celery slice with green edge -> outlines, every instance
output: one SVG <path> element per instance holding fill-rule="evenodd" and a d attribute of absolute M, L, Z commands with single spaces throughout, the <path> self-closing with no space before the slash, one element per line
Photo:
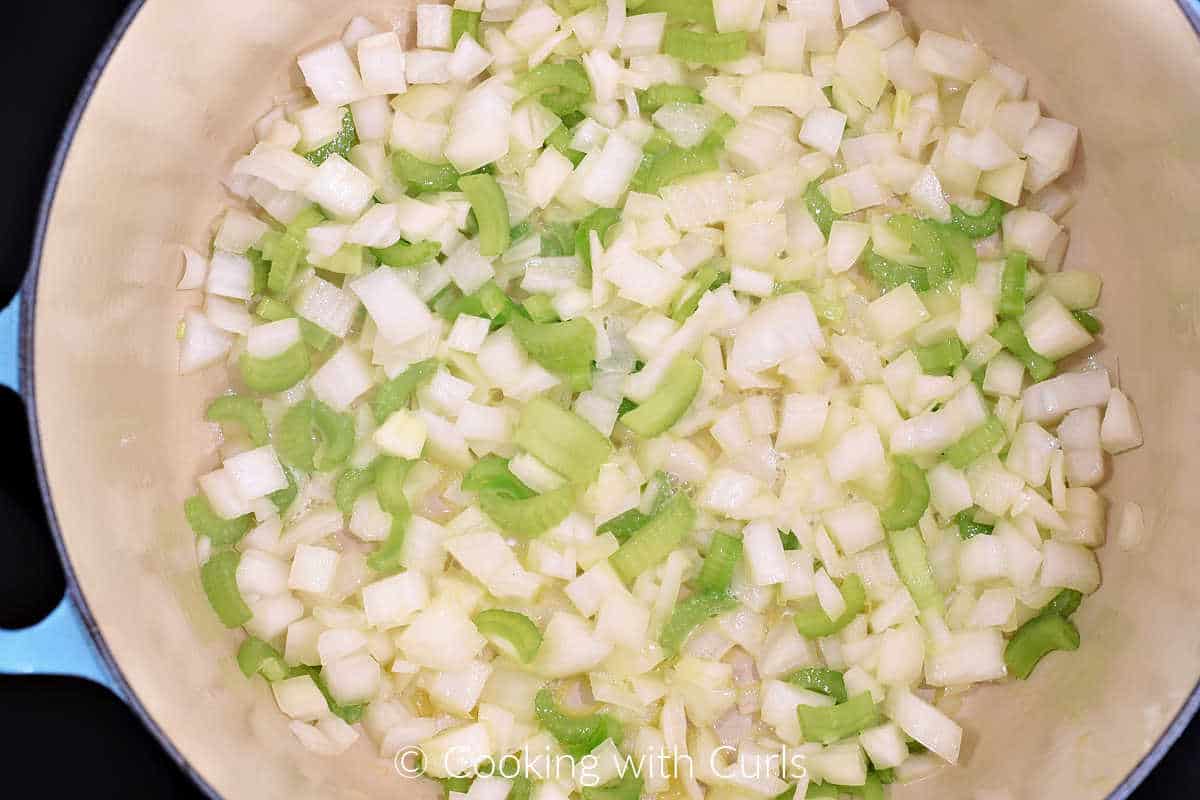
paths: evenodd
<path fill-rule="evenodd" d="M 980 215 L 974 216 L 968 214 L 958 206 L 951 205 L 952 219 L 951 224 L 971 239 L 982 239 L 992 235 L 1000 229 L 1002 218 L 1007 211 L 1007 206 L 1000 200 L 992 199 L 987 207 Z"/>
<path fill-rule="evenodd" d="M 681 355 L 669 367 L 658 387 L 650 397 L 635 409 L 620 416 L 620 422 L 643 438 L 651 438 L 665 432 L 684 415 L 698 393 L 703 379 L 703 366 L 693 358 Z"/>
<path fill-rule="evenodd" d="M 796 706 L 802 732 L 805 740 L 818 742 L 827 745 L 852 737 L 869 728 L 879 724 L 882 720 L 880 710 L 868 691 L 849 698 L 844 702 L 833 706 L 821 707 L 802 705 Z"/>
<path fill-rule="evenodd" d="M 703 102 L 699 91 L 689 86 L 662 83 L 653 85 L 645 90 L 637 91 L 636 95 L 639 108 L 643 113 L 652 114 L 665 105 L 674 103 L 693 104 L 699 104 Z"/>
<path fill-rule="evenodd" d="M 299 320 L 303 341 L 310 347 L 318 351 L 325 351 L 338 337 L 305 319 Z M 254 312 L 265 321 L 277 321 L 297 317 L 293 309 L 283 302 L 271 297 L 263 297 Z"/>
<path fill-rule="evenodd" d="M 577 225 L 570 223 L 546 223 L 541 228 L 539 235 L 541 247 L 540 255 L 544 257 L 554 257 L 576 255 L 576 233 Z M 512 241 L 519 241 L 518 237 L 514 235 Z"/>
<path fill-rule="evenodd" d="M 843 672 L 837 670 L 821 667 L 806 667 L 795 671 L 786 676 L 786 681 L 805 689 L 823 694 L 834 699 L 836 703 L 845 703 L 848 699 Z"/>
<path fill-rule="evenodd" d="M 829 236 L 834 222 L 842 216 L 835 212 L 830 201 L 821 190 L 819 180 L 814 180 L 808 184 L 803 195 L 806 207 L 810 215 L 827 240 Z"/>
<path fill-rule="evenodd" d="M 645 0 L 637 8 L 637 14 L 665 12 L 667 16 L 668 22 L 689 23 L 701 24 L 710 30 L 717 28 L 712 0 Z"/>
<path fill-rule="evenodd" d="M 999 315 L 1003 318 L 1016 319 L 1024 314 L 1026 304 L 1025 299 L 1027 274 L 1028 270 L 1028 257 L 1025 253 L 1015 252 L 1007 256 L 1002 274 L 1000 299 L 999 304 Z"/>
<path fill-rule="evenodd" d="M 561 523 L 570 513 L 575 503 L 575 492 L 569 485 L 558 489 L 531 497 L 519 499 L 506 497 L 498 493 L 484 493 L 479 496 L 479 505 L 484 514 L 505 532 L 513 536 L 536 537 Z"/>
<path fill-rule="evenodd" d="M 598 787 L 583 786 L 580 790 L 581 800 L 638 800 L 642 795 L 644 779 L 634 770 L 630 769 L 625 771 L 624 775 L 616 780 Z"/>
<path fill-rule="evenodd" d="M 272 394 L 285 391 L 298 383 L 307 376 L 311 368 L 311 361 L 307 347 L 304 342 L 297 342 L 279 355 L 271 358 L 256 358 L 244 352 L 239 359 L 239 367 L 244 383 L 253 391 L 260 394 Z"/>
<path fill-rule="evenodd" d="M 712 258 L 701 265 L 685 285 L 680 294 L 672 304 L 671 317 L 674 321 L 681 324 L 697 310 L 700 301 L 704 294 L 730 281 L 729 262 L 723 258 Z"/>
<path fill-rule="evenodd" d="M 978 258 L 973 241 L 959 229 L 951 225 L 938 225 L 937 230 L 957 279 L 964 284 L 973 283 L 976 279 L 978 263 Z"/>
<path fill-rule="evenodd" d="M 355 423 L 353 415 L 346 413 L 338 413 L 321 401 L 314 401 L 314 423 L 322 441 L 316 461 L 316 469 L 321 472 L 333 470 L 347 460 L 355 445 Z"/>
<path fill-rule="evenodd" d="M 420 266 L 436 259 L 441 250 L 441 246 L 438 242 L 430 241 L 421 241 L 410 243 L 402 240 L 385 248 L 372 248 L 371 252 L 378 260 L 382 264 L 389 267 L 402 268 Z"/>
<path fill-rule="evenodd" d="M 361 720 L 364 710 L 364 704 L 339 705 L 330 692 L 321 668 L 313 666 L 302 665 L 291 669 L 291 677 L 297 677 L 303 675 L 307 675 L 312 678 L 315 684 L 324 697 L 330 712 L 349 724 L 355 724 Z"/>
<path fill-rule="evenodd" d="M 718 531 L 713 536 L 696 582 L 702 592 L 724 593 L 729 590 L 736 565 L 742 554 L 742 539 Z"/>
<path fill-rule="evenodd" d="M 791 531 L 779 531 L 780 536 L 783 548 L 786 551 L 792 551 L 801 549 L 798 537 Z"/>
<path fill-rule="evenodd" d="M 269 283 L 270 264 L 263 256 L 260 250 L 252 248 L 247 250 L 245 254 L 252 267 L 252 294 L 261 295 L 267 291 Z"/>
<path fill-rule="evenodd" d="M 475 614 L 473 621 L 478 631 L 503 655 L 523 663 L 530 663 L 536 655 L 542 643 L 542 634 L 535 624 L 526 616 L 517 612 L 500 609 L 489 609 Z"/>
<path fill-rule="evenodd" d="M 1055 613 L 1067 619 L 1076 612 L 1082 603 L 1083 594 L 1077 590 L 1063 589 L 1042 609 L 1042 613 Z"/>
<path fill-rule="evenodd" d="M 608 560 L 621 578 L 630 583 L 640 574 L 658 564 L 677 548 L 692 531 L 697 515 L 696 509 L 685 494 L 677 493 L 642 527 L 631 536 Z"/>
<path fill-rule="evenodd" d="M 375 481 L 375 471 L 373 465 L 361 468 L 350 468 L 343 471 L 336 481 L 334 492 L 336 505 L 342 513 L 348 515 L 352 513 L 355 502 L 360 495 L 372 487 Z"/>
<path fill-rule="evenodd" d="M 888 532 L 887 539 L 892 560 L 899 576 L 911 595 L 920 611 L 933 610 L 940 612 L 944 609 L 944 598 L 933 576 L 924 541 L 919 531 L 915 528 L 909 528 L 904 530 Z"/>
<path fill-rule="evenodd" d="M 540 324 L 560 322 L 557 311 L 553 308 L 553 299 L 550 295 L 542 294 L 535 294 L 527 298 L 522 305 L 531 322 Z"/>
<path fill-rule="evenodd" d="M 236 657 L 239 668 L 247 678 L 251 678 L 257 674 L 261 674 L 267 681 L 276 681 L 285 679 L 289 676 L 291 671 L 279 651 L 267 643 L 255 637 L 248 637 L 240 646 Z"/>
<path fill-rule="evenodd" d="M 652 194 L 658 193 L 661 188 L 685 177 L 712 171 L 718 168 L 717 148 L 703 144 L 692 148 L 686 148 L 670 145 L 657 153 L 645 156 L 642 163 L 632 181 L 631 186 L 636 191 Z"/>
<path fill-rule="evenodd" d="M 585 153 L 575 150 L 570 147 L 572 136 L 565 125 L 560 125 L 547 137 L 546 144 L 553 147 L 570 160 L 573 166 L 577 166 L 585 156 Z"/>
<path fill-rule="evenodd" d="M 392 169 L 397 178 L 405 184 L 410 192 L 414 193 L 454 191 L 459 184 L 460 174 L 450 163 L 433 163 L 425 161 L 404 150 L 395 150 L 392 155 Z"/>
<path fill-rule="evenodd" d="M 930 498 L 930 490 L 923 470 L 910 459 L 903 457 L 896 457 L 894 463 L 896 472 L 889 491 L 890 504 L 880 512 L 881 523 L 886 530 L 899 530 L 915 526 L 921 518 L 928 506 Z"/>
<path fill-rule="evenodd" d="M 865 264 L 865 271 L 869 278 L 885 293 L 907 282 L 916 292 L 922 293 L 930 290 L 930 284 L 927 271 L 924 267 L 904 265 L 888 260 L 872 250 L 867 254 Z"/>
<path fill-rule="evenodd" d="M 955 515 L 955 521 L 959 531 L 960 538 L 965 541 L 979 535 L 992 535 L 994 527 L 990 525 L 983 524 L 976 521 L 974 517 L 974 508 L 969 508 L 962 511 Z"/>
<path fill-rule="evenodd" d="M 1039 382 L 1047 379 L 1053 375 L 1056 370 L 1055 363 L 1033 350 L 1018 322 L 1014 320 L 1004 320 L 992 331 L 991 336 L 1022 363 L 1032 379 Z"/>
<path fill-rule="evenodd" d="M 965 435 L 945 451 L 944 456 L 951 465 L 960 469 L 965 468 L 979 458 L 993 451 L 1005 441 L 1006 431 L 1003 424 L 995 415 L 990 415 L 984 423 Z"/>
<path fill-rule="evenodd" d="M 331 155 L 335 153 L 340 155 L 344 158 L 349 158 L 351 149 L 359 143 L 358 136 L 351 111 L 347 110 L 343 116 L 340 130 L 331 141 L 305 154 L 305 158 L 312 163 L 319 166 Z"/>
<path fill-rule="evenodd" d="M 481 256 L 498 256 L 508 248 L 510 241 L 509 212 L 505 195 L 493 176 L 486 174 L 474 174 L 461 177 L 458 182 L 459 187 L 467 197 L 480 228 L 478 239 Z"/>
<path fill-rule="evenodd" d="M 626 541 L 637 531 L 641 529 L 651 517 L 634 508 L 620 514 L 608 520 L 597 528 L 597 534 L 602 535 L 606 533 L 612 533 L 620 544 Z"/>
<path fill-rule="evenodd" d="M 387 539 L 372 553 L 366 559 L 367 566 L 372 570 L 383 575 L 391 575 L 403 570 L 403 549 L 407 527 L 409 520 L 409 514 L 393 514 L 393 518 Z"/>
<path fill-rule="evenodd" d="M 275 231 L 269 231 L 262 236 L 261 242 L 263 259 L 270 263 L 267 286 L 268 290 L 279 295 L 285 294 L 293 281 L 306 251 L 302 241 L 286 233 Z"/>
<path fill-rule="evenodd" d="M 847 626 L 866 607 L 866 597 L 865 588 L 860 578 L 853 573 L 845 577 L 838 587 L 847 609 L 836 619 L 832 619 L 825 613 L 816 597 L 807 598 L 796 605 L 793 621 L 799 633 L 807 638 L 820 638 L 833 635 Z"/>
<path fill-rule="evenodd" d="M 480 39 L 479 32 L 481 13 L 455 8 L 451 14 L 451 47 L 455 46 L 462 35 L 467 34 L 477 41 Z"/>
<path fill-rule="evenodd" d="M 701 32 L 678 28 L 671 28 L 666 31 L 663 38 L 662 49 L 664 53 L 689 63 L 717 65 L 742 58 L 747 52 L 747 36 L 744 32 L 716 33 Z"/>
<path fill-rule="evenodd" d="M 610 714 L 598 713 L 581 716 L 569 716 L 559 710 L 553 694 L 549 688 L 543 688 L 536 693 L 534 704 L 535 716 L 542 727 L 556 739 L 567 754 L 581 759 L 609 738 L 618 745 L 623 741 L 623 729 L 620 722 Z"/>
<path fill-rule="evenodd" d="M 558 63 L 543 63 L 523 75 L 515 81 L 515 88 L 525 96 L 535 95 L 552 90 L 561 90 L 586 97 L 591 94 L 592 88 L 585 69 L 579 60 L 568 60 Z"/>
<path fill-rule="evenodd" d="M 509 469 L 509 461 L 498 456 L 493 455 L 482 458 L 468 470 L 461 483 L 461 488 L 465 491 L 475 492 L 481 495 L 493 494 L 510 499 L 525 499 L 535 496 L 535 492 L 518 479 Z"/>
<path fill-rule="evenodd" d="M 410 512 L 407 496 L 404 492 L 404 484 L 412 467 L 415 462 L 392 456 L 380 456 L 371 465 L 375 475 L 374 484 L 378 501 L 382 510 L 396 517 L 407 516 Z"/>
<path fill-rule="evenodd" d="M 1047 655 L 1055 650 L 1072 651 L 1079 649 L 1080 639 L 1078 628 L 1063 615 L 1053 612 L 1044 612 L 1020 626 L 1006 645 L 1004 657 L 1009 674 L 1023 681 L 1030 676 L 1039 662 Z"/>
<path fill-rule="evenodd" d="M 206 536 L 214 547 L 225 547 L 235 545 L 255 524 L 254 514 L 248 514 L 232 519 L 223 519 L 213 511 L 206 497 L 201 493 L 187 499 L 184 504 L 184 512 L 188 523 L 197 536 Z"/>
<path fill-rule="evenodd" d="M 310 401 L 301 401 L 288 409 L 277 424 L 274 437 L 277 455 L 285 464 L 309 473 L 315 470 L 314 460 L 317 449 L 317 443 L 313 431 L 315 424 L 315 409 Z"/>
<path fill-rule="evenodd" d="M 592 368 L 596 355 L 596 332 L 591 322 L 581 317 L 567 322 L 539 323 L 514 314 L 510 324 L 520 345 L 533 360 L 549 371 L 564 378 L 573 391 L 584 391 L 592 386 Z"/>
<path fill-rule="evenodd" d="M 591 269 L 591 254 L 590 235 L 591 231 L 596 231 L 603 245 L 608 230 L 620 220 L 621 214 L 620 209 L 606 208 L 599 208 L 592 211 L 580 221 L 576 229 L 575 238 L 575 252 L 587 268 Z"/>
<path fill-rule="evenodd" d="M 237 586 L 236 574 L 241 555 L 233 550 L 223 550 L 213 554 L 200 570 L 202 586 L 209 602 L 222 624 L 229 628 L 240 627 L 250 620 L 253 614 L 244 601 Z"/>
<path fill-rule="evenodd" d="M 1096 335 L 1100 334 L 1103 330 L 1103 326 L 1100 320 L 1087 311 L 1081 310 L 1076 310 L 1071 312 L 1073 317 L 1080 323 L 1089 334 Z"/>
<path fill-rule="evenodd" d="M 396 411 L 407 408 L 411 399 L 420 385 L 432 378 L 438 369 L 438 362 L 431 359 L 415 363 L 394 378 L 378 387 L 371 402 L 372 413 L 377 423 L 382 424 Z"/>
<path fill-rule="evenodd" d="M 953 336 L 941 342 L 933 345 L 915 348 L 914 352 L 924 373 L 931 375 L 950 375 L 963 360 L 965 356 L 965 349 L 957 336 Z"/>
<path fill-rule="evenodd" d="M 263 297 L 255 309 L 255 313 L 261 318 L 269 322 L 278 321 L 294 317 L 295 313 L 287 304 L 275 298 L 269 297 Z"/>
<path fill-rule="evenodd" d="M 721 614 L 736 609 L 739 605 L 737 600 L 731 596 L 722 592 L 701 592 L 677 602 L 668 621 L 664 626 L 660 635 L 660 643 L 668 656 L 675 656 L 687 638 L 694 629 L 708 620 Z"/>
<path fill-rule="evenodd" d="M 888 220 L 887 226 L 900 237 L 910 241 L 925 263 L 927 279 L 931 288 L 936 288 L 947 283 L 955 277 L 955 270 L 936 226 L 928 221 L 918 219 L 908 214 L 895 214 Z"/>
<path fill-rule="evenodd" d="M 522 410 L 514 435 L 514 443 L 578 486 L 585 486 L 595 481 L 601 467 L 608 459 L 613 449 L 609 440 L 582 418 L 543 397 L 532 399 Z"/>
<path fill-rule="evenodd" d="M 287 486 L 268 495 L 268 498 L 276 508 L 280 514 L 284 513 L 288 509 L 298 496 L 299 488 L 290 469 L 285 466 L 283 472 L 287 481 Z"/>

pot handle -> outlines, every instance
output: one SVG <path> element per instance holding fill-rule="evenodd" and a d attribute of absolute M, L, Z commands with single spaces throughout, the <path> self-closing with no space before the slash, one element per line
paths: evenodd
<path fill-rule="evenodd" d="M 103 660 L 69 590 L 54 611 L 39 623 L 21 630 L 0 629 L 0 674 L 38 674 L 82 677 L 104 686 L 124 700 L 124 692 Z M 18 294 L 0 314 L 0 383 L 19 393 L 20 294 Z"/>

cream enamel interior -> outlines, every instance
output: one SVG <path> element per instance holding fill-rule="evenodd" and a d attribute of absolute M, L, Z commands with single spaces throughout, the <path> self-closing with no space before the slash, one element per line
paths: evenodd
<path fill-rule="evenodd" d="M 193 543 L 180 510 L 197 474 L 215 464 L 215 441 L 201 414 L 208 399 L 225 385 L 219 367 L 183 380 L 176 376 L 175 324 L 192 297 L 176 292 L 180 243 L 206 247 L 214 214 L 229 201 L 218 182 L 236 156 L 250 147 L 252 121 L 300 79 L 293 58 L 361 12 L 406 31 L 409 2 L 293 0 L 148 0 L 111 58 L 79 126 L 54 202 L 36 288 L 32 387 L 50 492 L 70 560 L 99 628 L 124 675 L 154 721 L 214 790 L 228 798 L 433 797 L 396 776 L 364 737 L 347 755 L 327 760 L 302 751 L 261 681 L 245 682 L 232 659 L 237 636 L 221 629 L 199 590 Z M 1073 238 L 1067 263 L 1102 272 L 1106 349 L 1101 355 L 1139 406 L 1147 445 L 1120 458 L 1106 494 L 1145 506 L 1148 541 L 1136 551 L 1103 550 L 1104 587 L 1078 614 L 1084 643 L 1078 656 L 1053 658 L 1028 684 L 985 687 L 964 697 L 959 717 L 968 729 L 963 765 L 897 794 L 903 798 L 1103 798 L 1153 746 L 1200 678 L 1200 630 L 1193 617 L 1200 600 L 1200 538 L 1194 528 L 1200 513 L 1200 428 L 1192 389 L 1200 390 L 1200 274 L 1193 268 L 1200 238 L 1192 207 L 1200 170 L 1200 42 L 1172 0 L 909 0 L 895 3 L 921 25 L 953 33 L 965 26 L 993 55 L 1032 76 L 1030 93 L 1053 115 L 1080 125 L 1084 139 L 1074 180 L 1082 186 L 1079 204 L 1066 219 Z"/>

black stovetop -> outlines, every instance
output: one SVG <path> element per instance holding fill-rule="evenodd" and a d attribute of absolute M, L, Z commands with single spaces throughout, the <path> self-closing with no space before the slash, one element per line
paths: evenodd
<path fill-rule="evenodd" d="M 126 4 L 124 0 L 43 0 L 7 3 L 0 52 L 0 75 L 7 76 L 0 94 L 0 152 L 4 159 L 5 192 L 0 192 L 0 308 L 13 296 L 26 266 L 34 220 L 47 167 L 69 109 L 94 58 Z M 189 798 L 201 796 L 126 708 L 107 691 L 84 681 L 66 678 L 0 677 L 0 711 L 7 736 L 0 750 L 0 773 L 7 782 L 18 776 L 34 779 L 40 797 L 63 798 L 82 793 L 91 798 Z M 0 626 L 15 628 L 34 623 L 55 607 L 63 591 L 64 577 L 53 548 L 37 492 L 23 410 L 17 396 L 0 387 L 0 418 L 11 432 L 5 448 L 11 469 L 0 471 L 0 536 Z M 1197 796 L 1200 779 L 1200 723 L 1195 723 L 1135 796 L 1135 800 Z"/>

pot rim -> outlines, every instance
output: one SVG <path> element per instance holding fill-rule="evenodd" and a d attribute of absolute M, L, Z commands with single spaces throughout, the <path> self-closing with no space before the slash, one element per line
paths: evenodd
<path fill-rule="evenodd" d="M 131 0 L 102 47 L 75 100 L 54 153 L 41 196 L 28 266 L 21 287 L 20 329 L 18 358 L 21 393 L 24 401 L 38 485 L 54 544 L 64 568 L 67 593 L 78 609 L 85 627 L 100 656 L 124 694 L 124 701 L 169 756 L 203 793 L 213 800 L 222 800 L 221 796 L 190 762 L 147 710 L 123 672 L 101 633 L 92 611 L 81 589 L 61 532 L 45 469 L 33 376 L 34 337 L 37 285 L 50 215 L 64 167 L 81 120 L 111 58 L 147 0 Z M 1172 721 L 1138 763 L 1114 789 L 1105 800 L 1127 800 L 1177 741 L 1200 709 L 1200 675 L 1197 683 Z M 1200 38 L 1200 0 L 1174 0 L 1196 33 Z"/>

